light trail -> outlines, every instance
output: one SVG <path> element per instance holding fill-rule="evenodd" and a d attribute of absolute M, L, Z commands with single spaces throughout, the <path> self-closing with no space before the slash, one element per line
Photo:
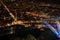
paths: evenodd
<path fill-rule="evenodd" d="M 57 24 L 58 32 L 58 36 L 60 39 L 60 24 L 58 20 L 56 22 Z"/>
<path fill-rule="evenodd" d="M 51 31 L 55 34 L 56 34 L 56 35 L 59 39 L 57 40 L 60 40 L 60 26 L 59 21 L 56 21 L 57 25 L 58 31 L 55 29 L 53 29 L 55 28 L 46 22 L 45 23 L 46 25 L 44 26 L 48 26 L 48 29 L 49 27 Z"/>
<path fill-rule="evenodd" d="M 55 33 L 54 34 L 58 35 L 58 31 L 57 33 L 56 29 L 53 29 L 55 28 L 46 22 L 43 22 L 47 25 L 44 26 L 48 26 L 48 29 L 49 27 L 51 31 Z"/>
<path fill-rule="evenodd" d="M 16 20 L 16 19 L 13 14 L 14 13 L 11 13 L 7 6 L 0 0 L 1 3 L 9 13 L 10 15 L 14 20 L 15 22 Z"/>
<path fill-rule="evenodd" d="M 42 14 L 42 16 L 39 12 L 39 14 L 34 12 L 26 12 L 26 16 L 27 15 L 38 16 L 36 17 L 40 16 L 38 17 L 50 18 L 50 16 L 46 14 Z"/>

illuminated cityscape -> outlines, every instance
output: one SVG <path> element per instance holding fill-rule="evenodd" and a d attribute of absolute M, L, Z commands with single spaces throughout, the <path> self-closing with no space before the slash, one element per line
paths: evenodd
<path fill-rule="evenodd" d="M 46 22 L 53 25 L 54 29 L 56 29 L 58 32 L 58 27 L 57 29 L 56 24 L 59 24 L 55 22 L 57 21 L 55 20 L 58 20 L 60 24 L 60 4 L 52 2 L 47 1 L 49 2 L 45 1 L 41 1 L 37 0 L 39 1 L 33 0 L 0 0 L 0 27 L 1 31 L 0 32 L 1 36 L 4 36 L 5 39 L 5 35 L 8 35 L 7 40 L 52 40 L 58 40 L 58 37 L 55 35 L 54 34 L 48 27 L 46 27 L 44 23 Z M 30 39 L 29 38 L 29 36 L 32 36 L 32 38 Z M 10 39 L 9 38 L 9 34 L 11 36 Z M 27 36 L 25 39 L 26 34 Z M 18 37 L 13 37 L 16 36 Z M 24 39 L 23 37 L 24 35 Z M 45 37 L 46 35 L 46 39 Z M 36 37 L 33 37 L 34 36 Z"/>

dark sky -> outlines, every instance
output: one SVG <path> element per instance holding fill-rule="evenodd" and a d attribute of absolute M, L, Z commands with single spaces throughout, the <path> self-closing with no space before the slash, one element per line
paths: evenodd
<path fill-rule="evenodd" d="M 60 0 L 35 0 L 39 2 L 41 1 L 44 2 L 49 2 L 57 4 L 60 4 Z"/>

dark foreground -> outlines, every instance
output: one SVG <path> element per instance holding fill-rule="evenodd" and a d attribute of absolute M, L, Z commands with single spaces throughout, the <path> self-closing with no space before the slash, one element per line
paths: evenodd
<path fill-rule="evenodd" d="M 21 28 L 20 30 L 20 28 L 16 28 L 15 33 L 13 34 L 9 34 L 3 35 L 1 37 L 1 33 L 0 36 L 0 40 L 58 40 L 58 39 L 54 33 L 49 29 L 47 28 L 42 28 L 45 30 L 41 31 L 41 29 L 36 29 L 38 28 L 32 29 L 28 28 L 28 29 Z M 4 33 L 5 34 L 6 30 Z M 0 30 L 0 32 L 1 32 L 1 31 Z"/>

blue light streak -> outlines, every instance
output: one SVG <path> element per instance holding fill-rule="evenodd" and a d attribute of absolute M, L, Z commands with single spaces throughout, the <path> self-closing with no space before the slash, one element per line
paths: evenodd
<path fill-rule="evenodd" d="M 56 21 L 58 30 L 57 33 L 58 31 L 58 36 L 60 39 L 60 25 L 58 20 Z"/>
<path fill-rule="evenodd" d="M 45 27 L 46 25 L 49 29 L 50 28 L 51 31 L 55 34 L 56 34 L 56 35 L 59 39 L 57 40 L 60 40 L 60 24 L 58 20 L 56 20 L 57 28 L 57 30 L 51 25 L 45 21 L 44 20 Z"/>
<path fill-rule="evenodd" d="M 48 29 L 49 27 L 51 31 L 55 33 L 54 34 L 58 35 L 58 31 L 57 33 L 56 29 L 54 29 L 54 27 L 49 24 L 45 22 L 46 26 L 48 26 Z"/>

